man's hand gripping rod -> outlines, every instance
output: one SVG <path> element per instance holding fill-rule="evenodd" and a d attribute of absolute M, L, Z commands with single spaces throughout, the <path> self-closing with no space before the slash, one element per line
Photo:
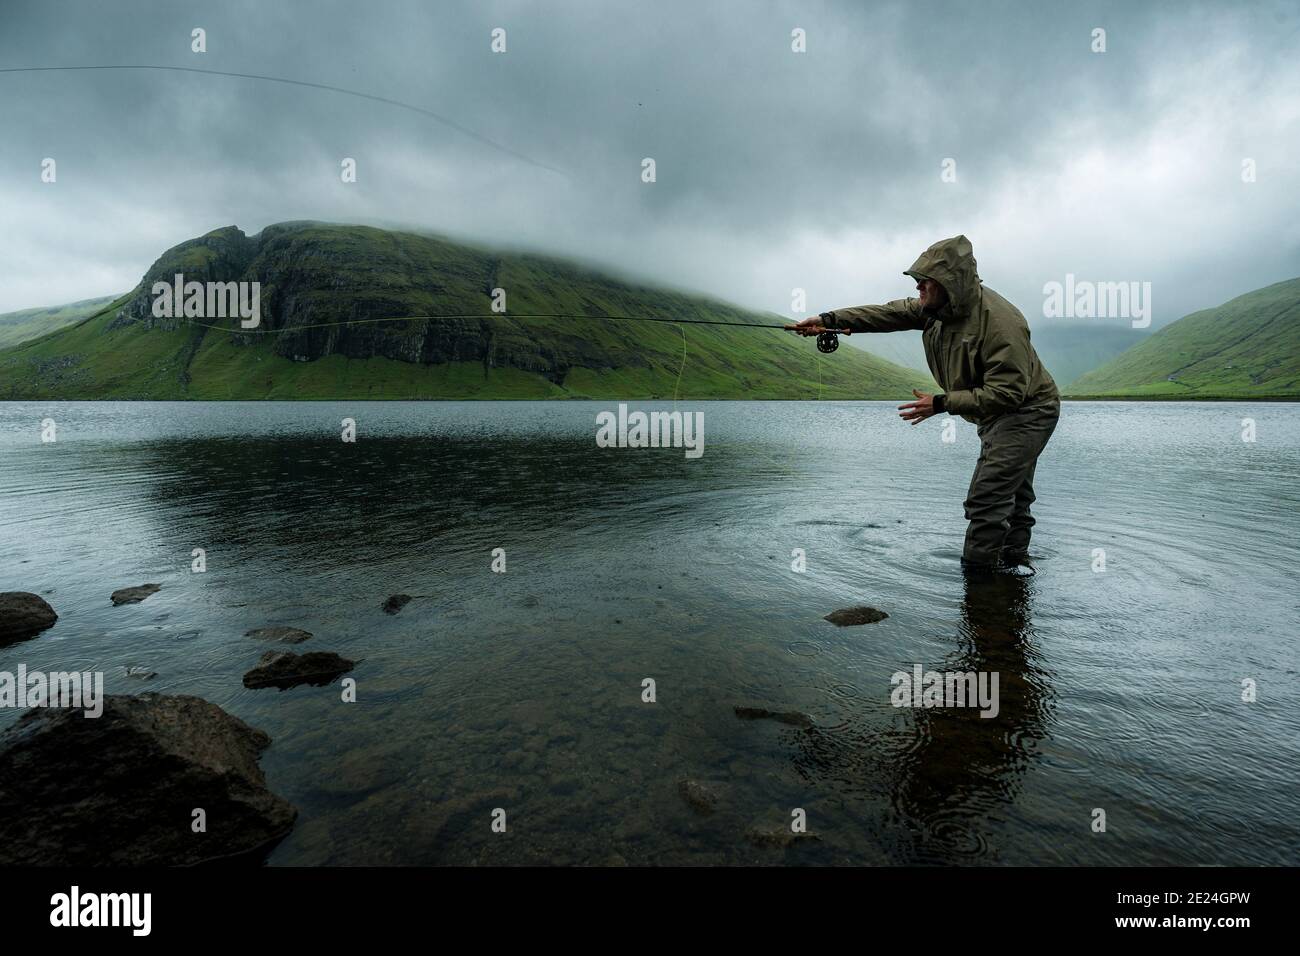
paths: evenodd
<path fill-rule="evenodd" d="M 802 336 L 816 335 L 816 342 L 818 350 L 823 353 L 832 353 L 839 347 L 838 336 L 842 334 L 847 336 L 853 333 L 848 329 L 828 329 L 821 326 L 808 326 L 788 325 L 784 327 Z"/>

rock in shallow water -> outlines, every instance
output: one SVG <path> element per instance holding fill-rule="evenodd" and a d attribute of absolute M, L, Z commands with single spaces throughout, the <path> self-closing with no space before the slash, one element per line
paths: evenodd
<path fill-rule="evenodd" d="M 786 848 L 801 842 L 821 842 L 821 837 L 815 833 L 807 832 L 795 833 L 785 826 L 767 827 L 755 827 L 750 828 L 746 833 L 746 837 L 753 845 L 763 848 Z"/>
<path fill-rule="evenodd" d="M 243 679 L 244 686 L 251 689 L 273 686 L 284 689 L 303 683 L 319 686 L 327 684 L 353 668 L 356 663 L 331 652 L 312 652 L 301 655 L 285 651 L 267 651 L 260 659 L 256 667 L 246 673 Z"/>
<path fill-rule="evenodd" d="M 679 793 L 688 804 L 699 813 L 706 815 L 713 813 L 717 806 L 718 796 L 715 790 L 710 786 L 697 780 L 683 779 L 678 782 Z"/>
<path fill-rule="evenodd" d="M 49 604 L 37 594 L 26 592 L 0 592 L 0 646 L 31 637 L 52 626 L 57 620 L 57 615 Z"/>
<path fill-rule="evenodd" d="M 824 619 L 838 626 L 853 626 L 876 623 L 889 617 L 886 613 L 877 609 L 866 606 L 861 606 L 836 610 L 825 616 Z"/>
<path fill-rule="evenodd" d="M 733 709 L 737 717 L 747 720 L 770 719 L 807 730 L 811 730 L 815 726 L 815 722 L 811 716 L 800 712 L 775 712 L 764 708 L 736 706 Z"/>
<path fill-rule="evenodd" d="M 391 614 L 396 614 L 408 603 L 412 600 L 412 596 L 404 594 L 395 594 L 387 598 L 382 607 L 385 612 Z"/>
<path fill-rule="evenodd" d="M 202 698 L 151 694 L 105 697 L 102 716 L 87 719 L 81 710 L 33 708 L 0 738 L 0 866 L 188 865 L 221 858 L 246 856 L 252 864 L 292 829 L 297 810 L 267 788 L 257 760 L 271 738 Z M 192 830 L 194 808 L 206 811 L 206 833 Z"/>
<path fill-rule="evenodd" d="M 139 603 L 162 588 L 160 584 L 148 583 L 143 585 L 119 589 L 111 594 L 110 599 L 115 606 L 131 603 Z"/>
<path fill-rule="evenodd" d="M 246 637 L 289 644 L 296 644 L 304 642 L 312 637 L 312 633 L 298 628 L 283 626 L 275 626 L 250 630 L 245 633 Z"/>

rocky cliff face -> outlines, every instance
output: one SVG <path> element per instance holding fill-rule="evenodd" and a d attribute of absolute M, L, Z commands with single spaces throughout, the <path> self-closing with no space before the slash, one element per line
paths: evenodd
<path fill-rule="evenodd" d="M 175 328 L 185 323 L 184 319 L 153 317 L 154 296 L 151 291 L 155 282 L 172 283 L 177 272 L 183 274 L 186 281 L 229 281 L 242 278 L 258 249 L 257 240 L 248 238 L 238 227 L 230 226 L 212 232 L 174 247 L 163 254 L 146 273 L 125 306 L 121 308 L 110 328 L 118 328 L 137 322 L 143 323 L 148 327 Z"/>
<path fill-rule="evenodd" d="M 541 374 L 559 384 L 572 366 L 598 369 L 615 367 L 606 349 L 594 345 L 576 328 L 572 334 L 539 336 L 525 322 L 504 317 L 403 320 L 399 317 L 455 314 L 482 315 L 489 313 L 492 290 L 501 284 L 502 257 L 431 237 L 359 227 L 302 222 L 274 224 L 251 238 L 232 225 L 171 248 L 157 260 L 110 326 L 115 329 L 133 323 L 171 329 L 193 321 L 220 325 L 222 330 L 196 329 L 195 348 L 205 335 L 231 335 L 240 345 L 269 344 L 276 355 L 308 363 L 334 354 L 358 360 L 376 357 L 411 363 L 481 362 L 487 367 L 512 367 Z M 260 282 L 261 323 L 258 331 L 239 331 L 237 320 L 154 318 L 152 286 L 157 281 L 171 283 L 179 272 L 185 281 Z M 634 354 L 618 356 L 621 367 L 643 364 Z"/>

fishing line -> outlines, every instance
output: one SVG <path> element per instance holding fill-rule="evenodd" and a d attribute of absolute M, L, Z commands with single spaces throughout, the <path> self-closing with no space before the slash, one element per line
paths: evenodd
<path fill-rule="evenodd" d="M 188 323 L 195 326 L 238 334 L 275 334 L 305 329 L 324 328 L 379 322 L 391 322 L 427 319 L 493 319 L 526 318 L 562 318 L 665 323 L 679 325 L 698 325 L 740 328 L 763 328 L 787 331 L 786 326 L 766 323 L 732 322 L 727 321 L 626 315 L 595 315 L 570 313 L 452 313 L 347 320 L 336 322 L 299 325 L 281 329 L 248 329 L 201 323 Z M 816 336 L 816 345 L 819 353 L 828 354 L 837 350 L 839 334 L 852 334 L 848 329 L 825 330 Z M 818 356 L 818 369 L 819 381 L 821 376 L 820 358 Z"/>
<path fill-rule="evenodd" d="M 432 119 L 485 145 L 536 167 L 569 178 L 563 171 L 547 165 L 492 140 L 444 116 L 418 106 L 389 98 L 321 83 L 264 75 L 189 67 L 153 65 L 89 65 L 85 66 L 59 66 L 16 68 L 0 68 L 0 73 L 21 73 L 75 71 L 146 70 L 181 72 L 257 80 L 335 92 L 404 109 Z"/>
<path fill-rule="evenodd" d="M 401 322 L 419 320 L 464 319 L 557 318 L 584 319 L 598 321 L 607 320 L 675 324 L 682 336 L 683 354 L 675 384 L 673 400 L 675 410 L 687 357 L 687 340 L 684 325 L 715 326 L 737 328 L 760 328 L 787 331 L 786 326 L 767 323 L 733 322 L 718 320 L 691 319 L 650 316 L 616 315 L 606 314 L 595 315 L 572 313 L 445 313 L 348 320 L 326 323 L 314 323 L 277 329 L 250 329 L 190 321 L 190 326 L 232 333 L 253 335 L 291 333 L 301 330 L 344 326 L 378 322 Z M 827 330 L 818 334 L 815 359 L 818 379 L 818 401 L 822 400 L 824 385 L 820 354 L 834 352 L 838 347 L 838 334 L 851 334 L 846 330 Z"/>
<path fill-rule="evenodd" d="M 327 323 L 315 323 L 278 329 L 246 329 L 213 324 L 193 322 L 188 325 L 237 334 L 268 334 L 291 333 L 299 330 L 334 327 L 379 322 L 399 322 L 417 320 L 462 319 L 557 318 L 665 323 L 677 325 L 682 336 L 683 354 L 674 389 L 673 403 L 676 408 L 687 357 L 687 341 L 683 325 L 698 325 L 740 328 L 762 328 L 786 331 L 786 326 L 767 323 L 733 322 L 718 320 L 689 319 L 649 316 L 564 313 L 446 313 L 349 320 Z M 818 381 L 818 401 L 822 401 L 824 382 L 820 356 L 837 350 L 839 333 L 850 334 L 845 330 L 828 330 L 818 334 L 815 358 Z"/>
<path fill-rule="evenodd" d="M 685 332 L 684 328 L 679 328 L 682 338 L 683 351 L 682 360 L 674 390 L 673 404 L 675 412 L 681 379 L 683 374 L 687 356 L 687 345 Z"/>

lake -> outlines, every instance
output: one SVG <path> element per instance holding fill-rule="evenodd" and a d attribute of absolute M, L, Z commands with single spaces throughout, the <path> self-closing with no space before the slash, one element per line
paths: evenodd
<path fill-rule="evenodd" d="M 0 651 L 0 669 L 103 670 L 107 692 L 198 694 L 272 736 L 262 762 L 270 787 L 300 808 L 296 830 L 268 855 L 269 864 L 1300 864 L 1297 623 L 1300 618 L 1300 408 L 1290 404 L 1068 403 L 1037 472 L 1036 576 L 965 585 L 959 570 L 963 498 L 979 446 L 973 426 L 961 422 L 947 444 L 938 419 L 913 428 L 898 421 L 892 403 L 677 403 L 677 410 L 703 413 L 704 454 L 688 459 L 680 448 L 597 448 L 596 417 L 617 403 L 0 403 L 0 589 L 40 592 L 61 615 L 53 629 Z M 316 636 L 293 650 L 333 651 L 356 660 L 357 702 L 343 703 L 338 686 L 247 690 L 240 680 L 268 647 L 243 633 L 272 624 L 305 628 Z M 892 706 L 892 674 L 923 670 L 997 673 L 999 712 Z M 772 847 L 746 834 L 788 826 L 797 808 L 819 839 Z M 877 623 L 841 628 L 822 620 L 830 610 L 866 604 L 889 614 Z M 812 727 L 736 716 L 736 706 L 808 714 Z M 150 581 L 163 588 L 140 604 L 112 607 L 110 592 Z M 681 780 L 696 781 L 716 798 L 714 813 L 699 813 L 681 794 Z M 396 591 L 415 597 L 395 616 L 380 607 Z M 495 807 L 507 811 L 507 833 L 490 830 Z M 206 572 L 191 572 L 192 549 L 206 550 Z M 342 419 L 356 420 L 356 442 L 341 441 Z M 41 442 L 42 420 L 53 419 L 57 441 Z M 505 573 L 493 573 L 493 549 L 504 549 Z M 1241 440 L 1245 418 L 1255 421 L 1256 441 Z M 1243 681 L 1254 681 L 1258 700 L 1243 701 Z M 0 710 L 0 730 L 20 715 Z"/>

